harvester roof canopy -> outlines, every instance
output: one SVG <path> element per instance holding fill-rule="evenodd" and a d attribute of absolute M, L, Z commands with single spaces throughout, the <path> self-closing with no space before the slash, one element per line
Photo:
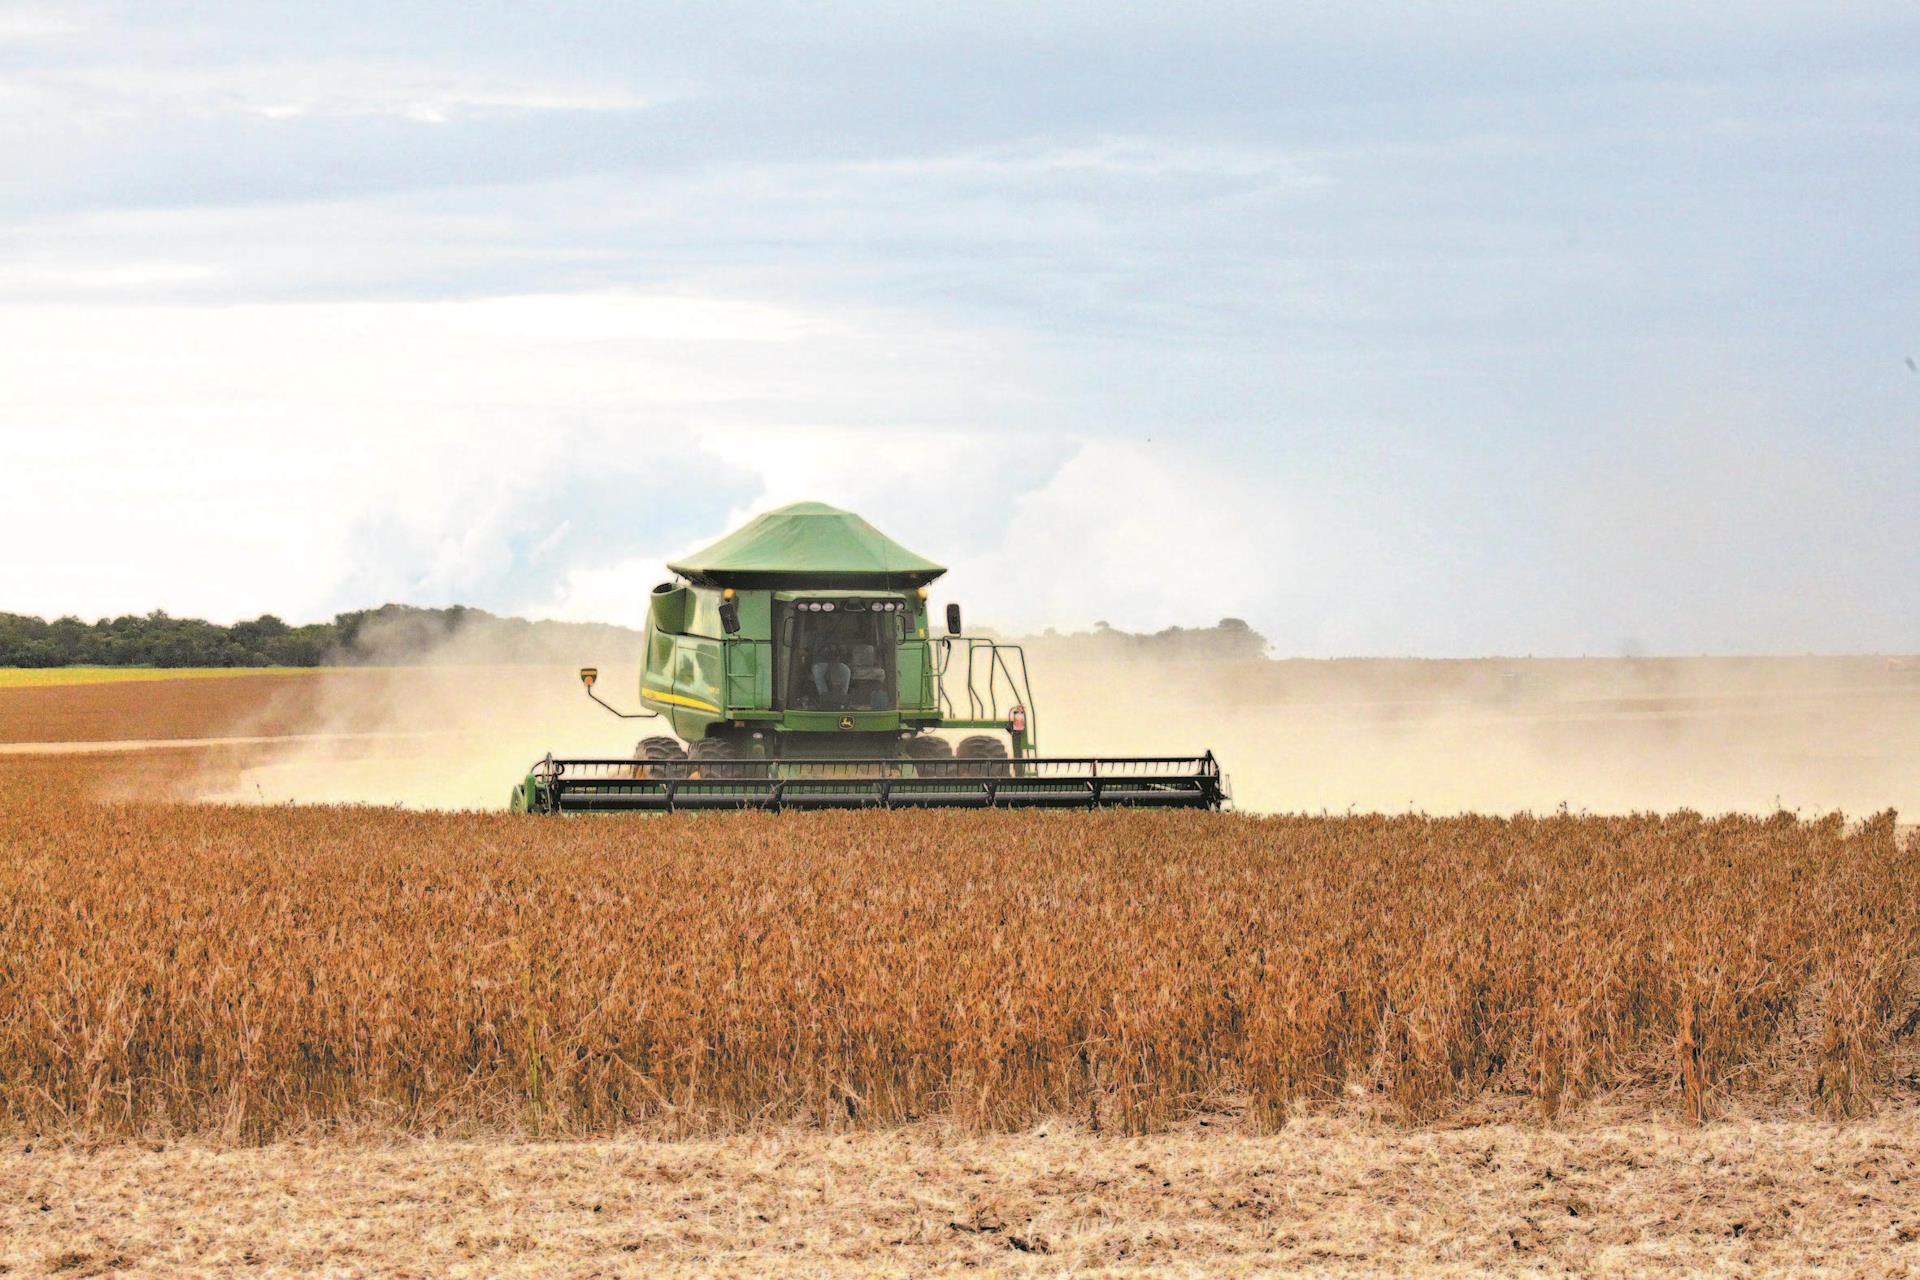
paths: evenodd
<path fill-rule="evenodd" d="M 709 546 L 668 565 L 669 570 L 702 585 L 751 587 L 922 586 L 945 573 L 945 568 L 907 550 L 855 514 L 822 503 L 801 502 L 766 512 Z"/>

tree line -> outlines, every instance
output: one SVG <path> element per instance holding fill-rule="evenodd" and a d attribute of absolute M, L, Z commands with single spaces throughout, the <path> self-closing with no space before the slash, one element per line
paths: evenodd
<path fill-rule="evenodd" d="M 526 620 L 462 606 L 431 608 L 390 604 L 378 608 L 339 613 L 329 622 L 291 625 L 272 615 L 225 625 L 194 618 L 176 618 L 162 611 L 87 622 L 72 616 L 52 620 L 0 612 L 0 667 L 123 666 L 166 667 L 309 667 L 347 665 L 398 665 L 431 661 L 563 664 L 631 655 L 637 662 L 642 638 L 638 630 L 606 624 Z M 1268 642 L 1241 620 L 1227 617 L 1211 628 L 1172 627 L 1150 634 L 1129 633 L 1099 622 L 1092 632 L 1063 634 L 1050 630 L 1026 641 L 1064 656 L 1227 659 L 1263 657 Z"/>
<path fill-rule="evenodd" d="M 225 625 L 194 618 L 176 618 L 163 611 L 86 622 L 72 616 L 49 620 L 0 612 L 0 667 L 120 666 L 185 667 L 306 667 L 420 662 L 450 655 L 500 662 L 566 660 L 569 650 L 636 649 L 640 633 L 622 627 L 506 618 L 468 607 L 428 608 L 393 604 L 338 614 L 329 622 L 293 625 L 271 615 Z"/>

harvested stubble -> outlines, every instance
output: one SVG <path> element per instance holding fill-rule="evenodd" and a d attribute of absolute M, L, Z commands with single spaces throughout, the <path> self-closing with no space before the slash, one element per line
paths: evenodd
<path fill-rule="evenodd" d="M 1858 1112 L 1886 1082 L 1894 1040 L 1912 1032 L 1910 969 L 1920 934 L 1920 839 L 1897 840 L 1891 813 L 1850 829 L 1837 819 L 1280 817 L 1198 815 L 879 814 L 569 821 L 369 809 L 13 805 L 0 816 L 0 1105 L 15 1131 L 206 1132 L 251 1141 L 334 1122 L 442 1132 L 528 1127 L 553 1134 L 653 1124 L 684 1131 L 793 1119 L 861 1125 L 939 1114 L 973 1126 L 1021 1126 L 1050 1113 L 1140 1131 L 1236 1096 L 1264 1123 L 1358 1085 L 1423 1118 L 1485 1094 L 1530 1094 L 1548 1111 L 1600 1088 L 1638 1085 L 1696 1117 L 1741 1091 L 1781 1087 L 1833 1115 Z"/>
<path fill-rule="evenodd" d="M 328 691 L 356 679 L 366 684 L 378 676 L 356 672 L 243 673 L 219 678 L 143 671 L 137 680 L 0 685 L 0 742 L 47 742 L 214 737 L 241 731 L 254 733 L 297 732 L 312 728 Z"/>

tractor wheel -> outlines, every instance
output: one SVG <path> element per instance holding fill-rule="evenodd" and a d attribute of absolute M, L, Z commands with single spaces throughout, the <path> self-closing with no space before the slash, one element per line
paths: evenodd
<path fill-rule="evenodd" d="M 693 743 L 688 754 L 694 776 L 709 780 L 729 780 L 744 777 L 747 771 L 744 763 L 729 763 L 744 760 L 744 752 L 734 743 L 725 738 L 711 737 Z"/>
<path fill-rule="evenodd" d="M 1010 754 L 1005 742 L 993 735 L 972 735 L 961 741 L 956 752 L 957 762 L 953 767 L 956 773 L 965 777 L 1008 777 L 1011 771 L 1008 762 Z"/>
<path fill-rule="evenodd" d="M 642 740 L 636 747 L 635 758 L 646 763 L 642 772 L 645 776 L 658 779 L 674 779 L 687 777 L 687 749 L 675 738 L 667 736 L 652 736 Z"/>
<path fill-rule="evenodd" d="M 944 738 L 928 734 L 908 739 L 904 745 L 903 753 L 908 760 L 915 762 L 916 773 L 922 778 L 937 778 L 951 776 L 954 751 L 952 744 Z"/>

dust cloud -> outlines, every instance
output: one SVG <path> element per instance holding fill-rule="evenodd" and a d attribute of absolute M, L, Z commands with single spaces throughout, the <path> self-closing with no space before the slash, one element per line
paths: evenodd
<path fill-rule="evenodd" d="M 657 719 L 622 720 L 588 700 L 578 678 L 578 667 L 597 666 L 601 674 L 596 693 L 623 711 L 638 712 L 639 643 L 569 659 L 543 649 L 529 657 L 526 645 L 489 627 L 463 629 L 429 644 L 377 641 L 366 653 L 371 666 L 325 668 L 299 680 L 233 727 L 236 737 L 264 731 L 289 738 L 234 775 L 212 780 L 198 792 L 201 799 L 245 803 L 362 803 L 442 809 L 500 809 L 533 762 L 546 754 L 630 758 L 639 737 L 670 731 Z"/>
<path fill-rule="evenodd" d="M 1148 660 L 1097 658 L 1037 642 L 1029 646 L 1040 746 L 1047 755 L 1188 754 L 1212 749 L 1230 778 L 1237 808 L 1251 811 L 1489 813 L 1695 809 L 1704 812 L 1920 812 L 1920 661 L 1887 658 L 1352 660 Z M 506 664 L 486 641 L 458 635 L 401 665 L 331 669 L 303 683 L 301 706 L 268 705 L 256 719 L 304 735 L 207 791 L 206 798 L 247 802 L 354 802 L 442 808 L 499 808 L 532 762 L 545 754 L 627 757 L 640 737 L 667 731 L 660 720 L 619 720 L 584 697 L 574 669 L 597 664 L 602 696 L 623 709 L 637 710 L 638 651 L 583 653 L 572 661 Z"/>
<path fill-rule="evenodd" d="M 1920 662 L 1888 658 L 1244 661 L 1216 664 L 1054 660 L 1041 651 L 1032 655 L 1041 747 L 1047 755 L 1214 752 L 1230 778 L 1237 808 L 1256 811 L 1425 813 L 1674 810 L 1866 814 L 1890 807 L 1920 813 Z"/>

